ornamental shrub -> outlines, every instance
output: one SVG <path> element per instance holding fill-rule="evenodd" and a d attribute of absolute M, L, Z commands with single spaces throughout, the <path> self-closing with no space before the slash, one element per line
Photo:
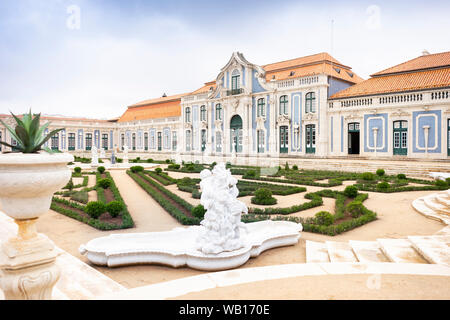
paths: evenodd
<path fill-rule="evenodd" d="M 351 201 L 346 207 L 346 211 L 350 213 L 354 219 L 362 215 L 363 213 L 363 205 L 361 201 Z"/>
<path fill-rule="evenodd" d="M 203 205 L 200 204 L 195 207 L 192 208 L 191 212 L 194 217 L 201 219 L 203 219 L 206 212 L 206 211 L 203 206 Z"/>
<path fill-rule="evenodd" d="M 321 211 L 317 213 L 316 213 L 314 222 L 319 225 L 328 226 L 334 223 L 334 218 L 332 214 L 326 211 Z"/>
<path fill-rule="evenodd" d="M 285 164 L 285 170 L 288 171 L 289 170 L 289 166 L 287 162 Z"/>
<path fill-rule="evenodd" d="M 133 166 L 129 168 L 131 169 L 130 170 L 134 173 L 142 172 L 145 169 L 141 166 Z"/>
<path fill-rule="evenodd" d="M 167 164 L 171 163 L 171 160 L 170 159 L 166 159 L 165 161 Z"/>
<path fill-rule="evenodd" d="M 449 186 L 450 184 L 450 177 L 445 179 L 447 180 L 446 181 Z"/>
<path fill-rule="evenodd" d="M 147 158 L 147 163 L 152 163 L 153 161 L 153 159 L 149 158 L 148 160 Z"/>
<path fill-rule="evenodd" d="M 162 168 L 159 168 L 159 167 L 155 169 L 156 174 L 158 174 L 158 175 L 162 173 Z"/>
<path fill-rule="evenodd" d="M 195 165 L 192 163 L 190 163 L 186 165 L 186 169 L 189 171 L 194 171 L 195 169 Z"/>
<path fill-rule="evenodd" d="M 110 187 L 112 183 L 112 181 L 110 179 L 106 178 L 102 179 L 99 179 L 97 185 L 104 189 L 106 189 Z"/>
<path fill-rule="evenodd" d="M 94 219 L 98 219 L 105 211 L 106 213 L 106 205 L 103 203 L 99 201 L 92 201 L 88 203 L 85 208 L 85 212 L 92 218 Z"/>
<path fill-rule="evenodd" d="M 380 177 L 385 175 L 385 170 L 383 169 L 378 169 L 376 172 L 377 175 L 380 176 Z"/>
<path fill-rule="evenodd" d="M 398 174 L 397 177 L 399 179 L 406 179 L 406 175 L 404 174 Z"/>
<path fill-rule="evenodd" d="M 351 198 L 355 198 L 357 196 L 358 192 L 358 190 L 356 186 L 350 185 L 351 186 L 347 186 L 344 191 L 344 195 Z"/>
<path fill-rule="evenodd" d="M 294 170 L 298 170 L 298 166 L 297 165 L 293 165 L 292 169 Z"/>
<path fill-rule="evenodd" d="M 124 208 L 124 204 L 122 202 L 118 201 L 110 201 L 106 206 L 106 211 L 113 217 L 117 217 L 123 209 Z"/>
<path fill-rule="evenodd" d="M 260 188 L 255 191 L 255 196 L 251 198 L 251 202 L 254 204 L 267 205 L 272 205 L 277 203 L 277 199 L 272 196 L 272 192 L 270 189 L 264 188 Z"/>
<path fill-rule="evenodd" d="M 217 164 L 217 162 L 213 162 L 210 167 L 212 170 Z"/>
<path fill-rule="evenodd" d="M 257 173 L 256 170 L 248 170 L 244 175 L 244 177 L 247 177 L 252 178 L 256 177 Z"/>
<path fill-rule="evenodd" d="M 81 173 L 82 170 L 81 167 L 75 167 L 74 170 L 75 173 Z"/>
<path fill-rule="evenodd" d="M 180 179 L 178 183 L 182 185 L 191 185 L 193 184 L 192 179 L 188 177 L 183 177 L 185 178 Z"/>
<path fill-rule="evenodd" d="M 178 164 L 169 164 L 168 168 L 171 169 L 176 169 L 176 170 L 180 169 L 180 165 Z"/>
<path fill-rule="evenodd" d="M 101 166 L 97 168 L 97 171 L 101 174 L 103 174 L 105 171 L 105 167 Z"/>
<path fill-rule="evenodd" d="M 375 177 L 373 173 L 369 172 L 365 172 L 361 174 L 361 178 L 364 180 L 365 180 L 369 181 L 374 180 Z"/>
<path fill-rule="evenodd" d="M 385 190 L 389 189 L 390 185 L 388 182 L 384 181 L 385 182 L 381 182 L 377 184 L 377 190 Z"/>

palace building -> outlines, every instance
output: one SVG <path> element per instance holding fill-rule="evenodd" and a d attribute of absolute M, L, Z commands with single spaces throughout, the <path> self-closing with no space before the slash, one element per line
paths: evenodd
<path fill-rule="evenodd" d="M 108 151 L 121 149 L 127 144 L 131 153 L 144 158 L 165 159 L 169 158 L 188 161 L 213 161 L 221 159 L 246 159 L 245 163 L 251 163 L 251 159 L 310 158 L 439 159 L 448 159 L 450 152 L 450 52 L 431 54 L 425 52 L 419 57 L 375 73 L 367 80 L 363 80 L 348 66 L 341 63 L 328 54 L 324 53 L 263 65 L 257 65 L 247 61 L 241 53 L 235 51 L 213 81 L 206 82 L 201 88 L 191 92 L 142 101 L 128 107 L 120 118 L 108 120 L 56 117 L 42 117 L 51 122 L 51 128 L 65 128 L 48 142 L 49 147 L 82 155 L 88 152 L 93 145 Z M 0 139 L 15 144 L 6 129 L 0 126 Z M 12 123 L 10 115 L 0 115 L 0 119 Z"/>

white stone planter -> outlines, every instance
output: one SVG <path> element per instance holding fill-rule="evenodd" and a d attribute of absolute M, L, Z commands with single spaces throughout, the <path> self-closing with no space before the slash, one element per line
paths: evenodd
<path fill-rule="evenodd" d="M 52 241 L 42 234 L 37 233 L 35 224 L 39 217 L 49 211 L 53 193 L 63 187 L 70 180 L 71 172 L 67 164 L 75 159 L 71 154 L 50 154 L 44 152 L 34 154 L 12 153 L 0 155 L 0 204 L 3 212 L 13 218 L 18 226 L 18 237 L 9 239 L 9 241 L 2 243 L 0 254 L 0 285 L 3 290 L 6 299 L 51 299 L 53 287 L 58 280 L 60 275 L 59 268 L 54 263 L 58 254 Z"/>
<path fill-rule="evenodd" d="M 66 164 L 74 160 L 73 156 L 65 153 L 49 154 L 45 152 L 41 152 L 36 154 L 11 153 L 0 155 L 0 203 L 2 211 L 11 217 L 17 220 L 21 220 L 37 218 L 49 210 L 53 193 L 63 187 L 69 180 L 71 176 L 71 171 Z"/>

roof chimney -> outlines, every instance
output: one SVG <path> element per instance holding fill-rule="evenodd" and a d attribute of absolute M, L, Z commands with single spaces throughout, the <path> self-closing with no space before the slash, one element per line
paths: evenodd
<path fill-rule="evenodd" d="M 422 55 L 425 56 L 425 55 L 429 55 L 430 54 L 426 49 L 422 51 Z"/>
<path fill-rule="evenodd" d="M 165 93 L 161 96 L 163 97 L 167 97 L 166 93 Z"/>

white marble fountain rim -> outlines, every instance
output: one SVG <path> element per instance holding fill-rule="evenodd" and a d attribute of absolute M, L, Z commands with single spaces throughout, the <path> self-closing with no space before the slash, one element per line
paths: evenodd
<path fill-rule="evenodd" d="M 94 239 L 90 241 L 85 245 L 80 247 L 80 251 L 103 254 L 107 256 L 141 253 L 160 253 L 174 256 L 185 255 L 200 257 L 208 257 L 223 258 L 232 257 L 250 251 L 255 248 L 262 246 L 266 241 L 274 240 L 278 238 L 293 237 L 299 237 L 303 225 L 286 221 L 275 221 L 267 220 L 247 224 L 246 225 L 249 231 L 245 237 L 249 242 L 243 247 L 237 250 L 224 252 L 217 254 L 205 254 L 193 247 L 195 244 L 195 239 L 201 226 L 193 226 L 185 228 L 181 227 L 177 227 L 169 231 L 143 233 L 121 234 L 112 234 L 108 236 Z M 170 248 L 161 248 L 165 239 L 174 239 L 177 246 L 184 243 L 188 246 L 180 246 L 180 249 Z M 271 227 L 270 233 L 264 234 L 252 235 L 252 230 L 259 229 L 260 225 L 263 231 Z M 146 244 L 139 246 L 134 240 L 147 239 Z M 147 245 L 153 239 L 159 241 L 154 245 Z M 126 240 L 126 242 L 122 242 L 122 246 L 118 246 L 120 240 Z"/>

